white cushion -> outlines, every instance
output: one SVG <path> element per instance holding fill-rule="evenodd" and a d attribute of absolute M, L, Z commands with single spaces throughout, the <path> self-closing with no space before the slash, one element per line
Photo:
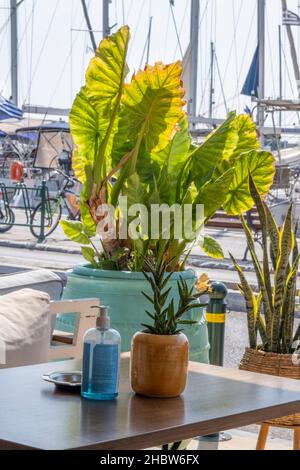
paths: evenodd
<path fill-rule="evenodd" d="M 14 367 L 24 365 L 47 362 L 50 339 L 50 298 L 47 293 L 30 289 L 25 289 L 7 294 L 0 297 L 0 363 L 0 367 Z M 5 352 L 5 364 L 3 364 L 4 354 Z"/>
<path fill-rule="evenodd" d="M 19 289 L 31 288 L 33 289 L 48 292 L 52 300 L 60 300 L 63 288 L 64 282 L 57 274 L 45 269 L 38 269 L 29 271 L 13 273 L 0 276 L 0 294 L 3 295 Z"/>

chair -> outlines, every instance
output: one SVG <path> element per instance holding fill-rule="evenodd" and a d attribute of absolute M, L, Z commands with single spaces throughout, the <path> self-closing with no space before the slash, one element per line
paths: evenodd
<path fill-rule="evenodd" d="M 92 307 L 99 304 L 99 299 L 93 299 L 70 301 L 50 301 L 49 294 L 27 288 L 8 293 L 0 297 L 0 368 L 16 367 L 56 360 L 78 358 L 82 357 L 83 349 L 83 337 L 86 330 L 96 326 L 96 311 Z M 56 318 L 57 313 L 71 314 L 76 315 L 75 335 L 60 338 L 60 331 L 52 335 L 51 318 Z"/>
<path fill-rule="evenodd" d="M 269 432 L 270 425 L 266 423 L 262 423 L 261 426 L 257 442 L 256 450 L 265 450 L 265 448 Z M 290 429 L 294 431 L 293 448 L 295 450 L 300 450 L 300 426 L 284 426 L 276 425 L 276 427 L 287 429 Z"/>
<path fill-rule="evenodd" d="M 65 282 L 59 275 L 45 269 L 38 269 L 36 270 L 32 270 L 2 275 L 0 277 L 0 295 L 4 295 L 21 289 L 28 288 L 40 291 L 47 292 L 52 300 L 60 300 Z"/>
<path fill-rule="evenodd" d="M 74 335 L 65 335 L 61 332 L 55 330 L 50 345 L 48 359 L 50 360 L 78 358 L 82 357 L 83 349 L 83 336 L 87 330 L 96 326 L 96 311 L 91 307 L 100 305 L 99 299 L 87 299 L 83 300 L 52 301 L 50 304 L 50 315 L 56 317 L 57 314 L 72 314 L 77 313 L 77 322 L 76 320 Z"/>
<path fill-rule="evenodd" d="M 49 270 L 43 269 L 38 269 L 34 270 L 30 270 L 2 275 L 0 277 L 0 296 L 13 292 L 27 288 L 39 291 L 45 292 L 49 295 L 51 300 L 59 300 L 62 295 L 63 289 L 66 283 L 66 280 Z M 51 322 L 51 329 L 54 331 L 56 319 L 54 316 Z"/>

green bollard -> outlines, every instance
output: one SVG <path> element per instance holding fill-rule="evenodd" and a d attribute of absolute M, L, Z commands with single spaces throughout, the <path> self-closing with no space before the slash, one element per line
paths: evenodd
<path fill-rule="evenodd" d="M 207 307 L 206 318 L 208 326 L 208 331 L 210 347 L 209 356 L 210 364 L 223 367 L 224 355 L 225 320 L 226 318 L 226 304 L 225 299 L 228 292 L 226 286 L 222 283 L 216 282 L 211 285 L 212 290 L 209 303 Z"/>
<path fill-rule="evenodd" d="M 218 282 L 214 282 L 211 286 L 210 300 L 206 312 L 206 319 L 207 323 L 210 348 L 209 355 L 210 365 L 223 366 L 224 360 L 224 342 L 225 334 L 226 306 L 225 298 L 226 298 L 228 292 L 227 287 L 222 283 Z M 212 435 L 199 437 L 198 450 L 218 450 L 218 443 L 231 440 L 232 438 L 228 433 L 218 433 Z"/>

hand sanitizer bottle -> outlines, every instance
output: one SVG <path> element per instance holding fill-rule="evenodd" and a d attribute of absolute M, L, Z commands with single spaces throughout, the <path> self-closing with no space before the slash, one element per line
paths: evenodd
<path fill-rule="evenodd" d="M 97 320 L 96 327 L 87 331 L 84 338 L 82 381 L 81 393 L 82 397 L 93 400 L 113 400 L 118 396 L 119 376 L 119 371 L 121 344 L 121 339 L 120 335 L 116 330 L 110 329 L 110 319 L 108 315 L 108 307 L 100 306 Z"/>

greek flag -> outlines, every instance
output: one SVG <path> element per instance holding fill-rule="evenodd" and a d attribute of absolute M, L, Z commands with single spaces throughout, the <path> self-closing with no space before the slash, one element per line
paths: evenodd
<path fill-rule="evenodd" d="M 300 26 L 300 17 L 296 14 L 288 10 L 283 10 L 283 25 L 291 25 Z"/>
<path fill-rule="evenodd" d="M 4 97 L 0 95 L 0 120 L 11 119 L 22 119 L 23 115 L 23 114 L 22 110 L 18 108 L 15 104 L 10 101 L 5 99 Z"/>

